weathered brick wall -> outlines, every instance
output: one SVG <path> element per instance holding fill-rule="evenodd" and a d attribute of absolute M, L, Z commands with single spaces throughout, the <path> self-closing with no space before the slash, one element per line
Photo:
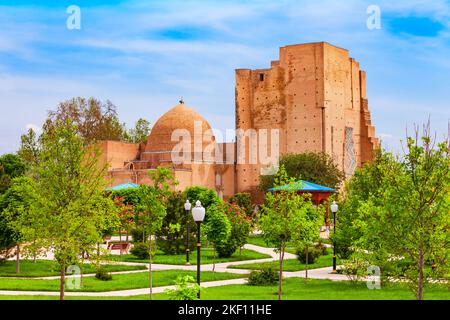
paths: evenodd
<path fill-rule="evenodd" d="M 307 152 L 305 151 L 325 152 L 331 155 L 342 170 L 349 170 L 352 158 L 358 166 L 372 158 L 374 149 L 378 144 L 370 119 L 365 92 L 365 73 L 360 72 L 359 63 L 350 57 L 347 50 L 321 42 L 288 46 L 280 48 L 280 60 L 271 62 L 271 68 L 254 70 L 244 69 L 236 70 L 236 128 L 244 130 L 280 129 L 280 154 Z M 255 190 L 259 183 L 261 164 L 238 164 L 236 168 L 236 187 L 238 192 Z M 351 128 L 352 134 L 346 140 L 346 128 Z M 249 144 L 246 143 L 246 159 L 249 160 Z M 352 147 L 349 152 L 346 148 L 346 143 Z"/>

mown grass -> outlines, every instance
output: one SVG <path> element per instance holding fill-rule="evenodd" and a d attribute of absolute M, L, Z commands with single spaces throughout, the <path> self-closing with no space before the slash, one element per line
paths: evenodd
<path fill-rule="evenodd" d="M 216 252 L 215 263 L 260 259 L 269 258 L 271 256 L 251 250 L 242 249 L 242 251 L 238 250 L 229 258 L 219 258 Z M 186 254 L 174 255 L 167 255 L 159 251 L 158 251 L 153 258 L 153 263 L 158 264 L 181 265 L 186 265 Z M 140 259 L 130 254 L 125 254 L 123 255 L 109 255 L 103 258 L 106 260 L 116 261 L 149 263 L 149 259 Z M 201 252 L 201 264 L 212 264 L 214 254 L 212 248 L 203 248 Z M 197 253 L 195 251 L 190 253 L 190 265 L 197 265 Z"/>
<path fill-rule="evenodd" d="M 145 288 L 149 286 L 149 272 L 140 272 L 140 273 L 113 275 L 112 281 L 103 281 L 99 280 L 94 277 L 87 277 L 83 278 L 83 288 L 70 290 L 68 287 L 66 291 L 101 292 Z M 59 291 L 59 280 L 23 279 L 12 279 L 4 278 L 0 280 L 0 290 L 40 291 Z M 190 275 L 196 278 L 196 271 L 172 270 L 165 271 L 153 271 L 153 286 L 156 287 L 160 286 L 173 285 L 178 275 Z M 202 281 L 210 281 L 232 279 L 246 277 L 242 275 L 227 273 L 211 272 L 202 272 L 201 277 Z M 71 281 L 69 278 L 67 281 Z"/>
<path fill-rule="evenodd" d="M 283 299 L 286 300 L 414 300 L 416 296 L 403 284 L 389 284 L 379 290 L 369 290 L 364 283 L 352 283 L 348 281 L 310 280 L 306 281 L 299 278 L 288 278 L 283 281 Z M 219 287 L 205 288 L 202 294 L 202 300 L 277 300 L 277 286 L 267 286 L 257 287 L 245 285 L 228 285 Z M 450 300 L 450 292 L 448 286 L 438 285 L 428 285 L 425 289 L 425 300 Z M 149 294 L 129 297 L 77 297 L 65 296 L 69 300 L 149 300 Z M 58 296 L 0 296 L 1 300 L 57 300 Z M 154 300 L 164 300 L 168 299 L 167 294 L 154 294 Z"/>
<path fill-rule="evenodd" d="M 15 261 L 7 261 L 3 263 L 0 263 L 0 277 L 39 277 L 56 276 L 60 274 L 59 268 L 56 262 L 51 260 L 36 260 L 36 262 L 29 260 L 20 260 L 20 273 L 16 275 L 16 267 Z M 123 271 L 140 270 L 146 269 L 146 266 L 129 266 L 110 264 L 105 264 L 101 266 L 109 272 Z M 97 268 L 92 264 L 81 264 L 82 271 L 84 274 L 95 273 Z"/>

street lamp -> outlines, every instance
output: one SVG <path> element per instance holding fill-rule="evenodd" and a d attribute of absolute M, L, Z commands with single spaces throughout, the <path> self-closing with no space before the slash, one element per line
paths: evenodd
<path fill-rule="evenodd" d="M 190 233 L 189 226 L 189 213 L 191 209 L 191 204 L 188 199 L 186 202 L 184 205 L 184 206 L 186 213 L 186 265 L 190 265 L 189 258 L 189 251 L 190 253 L 189 244 L 189 231 Z"/>
<path fill-rule="evenodd" d="M 334 230 L 333 234 L 333 268 L 332 273 L 337 273 L 336 266 L 336 240 L 335 236 L 336 228 L 336 214 L 338 210 L 338 206 L 334 200 L 331 206 L 331 210 L 333 214 L 333 226 Z"/>
<path fill-rule="evenodd" d="M 194 220 L 197 224 L 197 232 L 198 230 L 197 239 L 197 282 L 200 287 L 200 265 L 201 261 L 200 257 L 201 251 L 201 224 L 203 221 L 205 217 L 205 209 L 206 208 L 202 207 L 201 202 L 197 200 L 196 202 L 196 206 L 192 209 L 192 215 Z M 200 299 L 200 290 L 198 293 L 198 299 Z"/>

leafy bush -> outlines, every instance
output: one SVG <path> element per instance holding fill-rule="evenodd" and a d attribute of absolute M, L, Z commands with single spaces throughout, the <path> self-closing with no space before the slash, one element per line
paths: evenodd
<path fill-rule="evenodd" d="M 313 264 L 320 256 L 328 254 L 327 253 L 327 249 L 324 244 L 320 242 L 313 246 L 308 246 L 308 264 Z M 304 247 L 300 247 L 296 249 L 297 260 L 298 259 L 302 264 L 306 264 L 306 248 Z"/>
<path fill-rule="evenodd" d="M 134 243 L 134 245 L 133 247 L 130 251 L 131 254 L 140 259 L 145 260 L 143 259 L 148 259 L 150 258 L 149 249 L 149 243 L 147 242 L 143 242 L 145 243 L 139 242 L 141 243 Z"/>
<path fill-rule="evenodd" d="M 342 268 L 340 272 L 346 275 L 349 280 L 353 283 L 356 283 L 362 280 L 363 277 L 367 276 L 367 268 L 369 267 L 369 263 L 361 256 L 357 253 L 353 253 L 348 260 L 344 260 Z"/>
<path fill-rule="evenodd" d="M 130 233 L 132 236 L 133 242 L 136 243 L 141 243 L 146 241 L 149 239 L 143 239 L 147 236 L 148 236 L 145 232 L 145 230 L 143 226 L 136 225 L 133 229 L 132 228 Z"/>
<path fill-rule="evenodd" d="M 108 281 L 112 280 L 112 275 L 107 272 L 104 268 L 100 267 L 97 270 L 95 277 L 97 279 L 103 281 Z"/>
<path fill-rule="evenodd" d="M 270 286 L 275 285 L 278 283 L 279 277 L 277 272 L 270 268 L 266 269 L 254 271 L 250 273 L 247 284 L 253 286 Z"/>
<path fill-rule="evenodd" d="M 306 152 L 297 154 L 293 153 L 284 155 L 280 158 L 279 167 L 284 166 L 289 177 L 293 177 L 297 180 L 301 179 L 315 183 L 333 188 L 337 187 L 345 178 L 344 174 L 338 167 L 331 156 L 325 153 Z M 265 191 L 274 186 L 275 176 L 273 175 L 264 175 L 260 177 L 260 189 Z"/>
<path fill-rule="evenodd" d="M 207 213 L 205 217 L 205 222 L 209 220 L 208 211 L 209 207 L 215 204 L 221 204 L 222 200 L 218 195 L 215 190 L 210 189 L 203 187 L 193 186 L 195 187 L 190 187 L 185 190 L 186 196 L 194 207 L 197 200 L 201 201 L 202 206 L 206 209 Z"/>
<path fill-rule="evenodd" d="M 225 212 L 231 224 L 231 232 L 228 238 L 217 246 L 217 250 L 220 257 L 225 258 L 231 257 L 237 249 L 243 246 L 247 241 L 251 228 L 251 218 L 247 216 L 244 210 L 235 204 L 226 204 Z"/>
<path fill-rule="evenodd" d="M 211 205 L 207 210 L 207 215 L 209 215 L 209 219 L 204 225 L 206 235 L 208 240 L 213 244 L 215 249 L 218 249 L 230 237 L 231 229 L 231 225 L 226 214 L 224 212 L 224 203 Z M 219 255 L 220 257 L 220 251 L 218 251 Z"/>
<path fill-rule="evenodd" d="M 191 214 L 186 212 L 184 209 L 184 205 L 186 201 L 186 194 L 181 192 L 171 192 L 167 199 L 167 213 L 163 221 L 162 229 L 156 233 L 158 240 L 158 247 L 167 254 L 180 254 L 185 252 L 186 248 L 186 235 L 187 227 L 189 224 L 189 248 L 191 251 L 195 249 L 196 236 L 195 232 L 196 230 L 196 226 Z"/>
<path fill-rule="evenodd" d="M 168 294 L 170 300 L 198 300 L 198 294 L 201 290 L 201 287 L 197 284 L 192 276 L 178 276 L 175 282 L 177 288 L 174 290 L 169 289 L 164 292 Z"/>
<path fill-rule="evenodd" d="M 237 205 L 244 210 L 247 216 L 251 217 L 253 216 L 253 212 L 251 194 L 249 193 L 236 193 L 230 198 L 229 202 Z"/>
<path fill-rule="evenodd" d="M 131 205 L 137 208 L 141 208 L 141 198 L 139 192 L 139 188 L 126 188 L 128 189 L 124 189 L 115 191 L 111 191 L 111 199 L 114 199 L 118 197 L 123 199 L 124 204 L 129 205 Z"/>

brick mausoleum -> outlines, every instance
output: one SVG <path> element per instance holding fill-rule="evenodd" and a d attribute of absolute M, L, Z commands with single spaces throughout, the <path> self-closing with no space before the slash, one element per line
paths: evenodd
<path fill-rule="evenodd" d="M 102 141 L 103 163 L 110 162 L 109 177 L 114 185 L 126 182 L 141 184 L 149 183 L 148 171 L 162 165 L 172 167 L 179 184 L 176 189 L 181 190 L 194 185 L 215 189 L 225 199 L 237 192 L 250 192 L 256 195 L 260 175 L 269 167 L 260 161 L 239 161 L 240 157 L 251 158 L 249 132 L 258 133 L 262 130 L 278 130 L 277 140 L 271 138 L 270 133 L 267 144 L 259 144 L 256 148 L 266 148 L 268 153 L 273 154 L 274 147 L 279 150 L 279 155 L 309 151 L 329 153 L 347 176 L 352 175 L 355 169 L 373 158 L 373 152 L 379 145 L 371 120 L 366 93 L 366 76 L 355 59 L 350 58 L 347 50 L 322 42 L 286 46 L 281 48 L 279 60 L 271 62 L 271 67 L 267 69 L 236 69 L 236 129 L 246 133 L 244 143 L 215 143 L 209 122 L 183 103 L 172 108 L 156 122 L 146 143 L 136 144 L 112 141 Z M 174 162 L 172 157 L 181 141 L 172 136 L 176 129 L 191 136 L 191 140 L 184 140 L 185 151 L 189 150 L 192 161 Z"/>

